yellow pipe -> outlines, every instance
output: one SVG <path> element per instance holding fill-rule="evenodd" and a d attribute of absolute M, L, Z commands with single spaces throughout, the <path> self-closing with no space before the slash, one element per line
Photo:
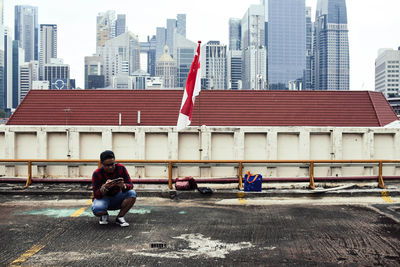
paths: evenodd
<path fill-rule="evenodd" d="M 310 183 L 309 187 L 314 190 L 315 189 L 314 176 L 314 162 L 311 162 L 309 168 L 310 179 Z"/>
<path fill-rule="evenodd" d="M 383 177 L 383 163 L 381 160 L 379 163 L 379 171 L 378 186 L 379 188 L 384 189 L 386 188 L 384 184 Z"/>
<path fill-rule="evenodd" d="M 29 187 L 30 184 L 31 186 L 32 180 L 32 161 L 28 161 L 28 178 L 26 183 L 25 188 Z"/>
<path fill-rule="evenodd" d="M 168 162 L 168 188 L 171 189 L 172 189 L 172 161 Z"/>
<path fill-rule="evenodd" d="M 243 166 L 242 162 L 239 162 L 238 174 L 239 180 L 239 184 L 238 186 L 239 190 L 243 188 L 242 175 Z"/>

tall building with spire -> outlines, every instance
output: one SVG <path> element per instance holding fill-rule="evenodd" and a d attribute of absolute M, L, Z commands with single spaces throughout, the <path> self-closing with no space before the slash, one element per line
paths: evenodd
<path fill-rule="evenodd" d="M 20 47 L 24 49 L 25 53 L 25 62 L 29 62 L 32 60 L 38 60 L 38 40 L 38 35 L 39 31 L 38 22 L 38 8 L 33 6 L 21 5 L 16 5 L 15 8 L 15 14 L 14 18 L 15 20 L 15 31 L 14 38 L 19 41 Z"/>
<path fill-rule="evenodd" d="M 314 89 L 319 90 L 350 90 L 349 77 L 349 47 L 348 34 L 347 17 L 346 0 L 318 0 L 316 14 L 314 33 Z"/>
<path fill-rule="evenodd" d="M 161 78 L 163 82 L 164 88 L 176 88 L 177 72 L 177 67 L 176 62 L 171 58 L 170 53 L 168 46 L 164 46 L 164 53 L 157 62 L 156 67 L 156 76 Z"/>

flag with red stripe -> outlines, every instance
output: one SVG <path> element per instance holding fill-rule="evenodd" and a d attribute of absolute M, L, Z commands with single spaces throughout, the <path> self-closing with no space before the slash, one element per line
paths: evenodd
<path fill-rule="evenodd" d="M 201 81 L 200 58 L 200 47 L 201 41 L 198 41 L 198 45 L 197 52 L 192 63 L 188 76 L 183 96 L 179 115 L 177 125 L 177 130 L 179 131 L 185 128 L 191 124 L 192 115 L 195 99 L 199 95 L 201 88 Z"/>

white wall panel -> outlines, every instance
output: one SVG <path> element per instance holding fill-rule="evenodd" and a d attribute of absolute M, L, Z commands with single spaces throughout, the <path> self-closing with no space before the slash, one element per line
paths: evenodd
<path fill-rule="evenodd" d="M 395 135 L 393 134 L 375 134 L 374 137 L 374 154 L 373 159 L 381 159 L 388 160 L 395 159 L 395 144 L 394 139 Z M 383 171 L 383 175 L 386 176 L 391 176 L 395 175 L 395 167 L 393 166 L 385 166 L 384 164 Z M 374 168 L 374 175 L 378 175 L 379 170 L 377 169 L 379 168 Z"/>
<path fill-rule="evenodd" d="M 145 142 L 145 160 L 168 160 L 168 135 L 165 133 L 146 133 Z M 145 176 L 149 178 L 168 178 L 168 166 L 145 166 Z"/>
<path fill-rule="evenodd" d="M 133 133 L 122 133 L 114 132 L 112 135 L 112 149 L 116 157 L 116 162 L 117 162 L 121 159 L 130 160 L 134 160 L 135 158 L 135 151 L 136 147 L 135 138 L 135 134 Z M 133 177 L 134 179 L 133 175 L 135 172 L 135 168 L 134 166 L 130 166 L 123 163 L 121 163 L 125 165 L 132 179 Z"/>
<path fill-rule="evenodd" d="M 47 133 L 47 159 L 68 159 L 67 154 L 68 156 L 68 147 L 67 134 L 62 132 L 57 132 L 53 133 Z M 67 166 L 57 166 L 51 165 L 46 168 L 47 177 L 64 177 L 68 175 L 68 170 Z"/>
<path fill-rule="evenodd" d="M 211 136 L 211 160 L 234 160 L 234 133 L 213 133 Z M 237 173 L 234 167 L 211 167 L 211 176 L 216 178 L 237 177 Z"/>
<path fill-rule="evenodd" d="M 299 133 L 278 133 L 277 139 L 278 147 L 278 160 L 295 160 L 299 159 Z M 279 177 L 298 177 L 299 167 L 277 167 L 277 173 Z"/>
<path fill-rule="evenodd" d="M 363 133 L 343 133 L 342 138 L 342 159 L 346 160 L 357 159 L 364 159 L 363 148 Z M 362 176 L 364 172 L 364 167 L 342 167 L 342 176 Z"/>
<path fill-rule="evenodd" d="M 199 135 L 194 133 L 180 133 L 178 137 L 178 160 L 200 160 L 199 141 Z M 178 176 L 181 177 L 191 176 L 194 177 L 200 177 L 200 167 L 182 167 L 184 166 L 178 168 Z"/>
<path fill-rule="evenodd" d="M 244 141 L 244 160 L 268 160 L 267 149 L 267 133 L 246 133 L 244 136 L 245 140 Z M 243 176 L 248 170 L 252 173 L 262 174 L 264 179 L 267 175 L 267 168 L 260 165 L 256 166 L 245 166 L 244 169 Z"/>
<path fill-rule="evenodd" d="M 330 160 L 331 158 L 331 137 L 329 133 L 322 133 L 318 134 L 310 134 L 310 159 L 313 160 Z M 324 177 L 329 176 L 331 175 L 330 168 L 331 167 L 315 167 L 314 170 L 314 176 L 319 177 Z"/>
<path fill-rule="evenodd" d="M 17 159 L 37 159 L 37 136 L 35 132 L 24 132 L 22 133 L 15 133 L 15 154 Z M 28 175 L 27 166 L 18 166 L 15 171 L 15 175 L 19 177 L 27 177 Z M 33 165 L 32 170 L 32 176 L 37 176 L 37 167 Z"/>
<path fill-rule="evenodd" d="M 102 151 L 102 134 L 97 132 L 89 133 L 85 133 L 83 132 L 79 134 L 79 143 L 80 159 L 99 159 L 100 154 Z M 97 167 L 97 165 L 92 165 L 88 166 L 79 166 L 79 175 L 83 177 L 83 176 L 90 177 L 92 176 L 93 172 Z"/>

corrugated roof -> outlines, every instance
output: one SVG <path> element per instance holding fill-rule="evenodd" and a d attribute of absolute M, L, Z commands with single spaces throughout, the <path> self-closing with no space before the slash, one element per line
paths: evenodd
<path fill-rule="evenodd" d="M 396 115 L 382 94 L 377 92 L 363 91 L 276 91 L 228 90 L 203 90 L 197 98 L 194 109 L 192 121 L 192 126 L 202 125 L 213 126 L 323 126 L 376 127 L 383 126 L 398 119 Z M 137 126 L 137 111 L 141 114 L 140 125 L 147 126 L 172 126 L 176 124 L 183 93 L 183 90 L 30 90 L 22 102 L 6 124 L 11 125 L 119 125 L 119 112 L 122 118 L 122 125 Z"/>

